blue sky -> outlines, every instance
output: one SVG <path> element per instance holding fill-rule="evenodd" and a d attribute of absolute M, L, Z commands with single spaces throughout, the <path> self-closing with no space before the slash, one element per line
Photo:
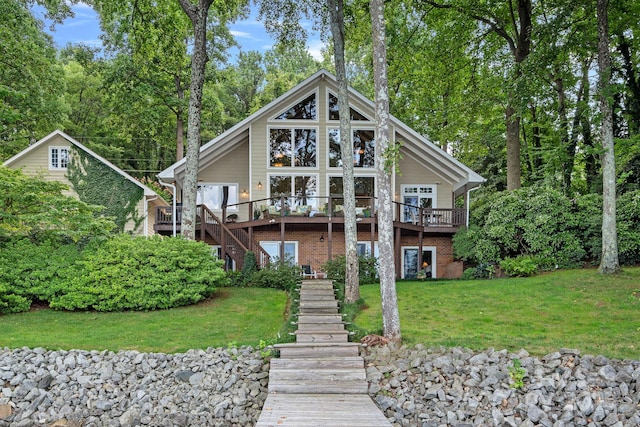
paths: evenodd
<path fill-rule="evenodd" d="M 50 32 L 48 22 L 44 29 L 51 34 L 58 48 L 64 47 L 68 43 L 84 43 L 91 46 L 101 46 L 101 42 L 99 37 L 101 33 L 99 19 L 96 12 L 89 6 L 82 3 L 73 6 L 75 17 L 66 19 L 62 25 L 56 25 L 55 30 Z M 257 20 L 257 13 L 252 5 L 252 12 L 249 18 L 235 23 L 230 26 L 232 32 L 243 51 L 256 50 L 263 52 L 273 46 L 273 39 L 266 33 L 263 23 Z M 313 34 L 307 44 L 309 52 L 319 60 L 322 45 L 318 35 Z M 43 20 L 43 13 L 35 10 L 35 16 Z M 232 54 L 237 54 L 237 51 Z"/>

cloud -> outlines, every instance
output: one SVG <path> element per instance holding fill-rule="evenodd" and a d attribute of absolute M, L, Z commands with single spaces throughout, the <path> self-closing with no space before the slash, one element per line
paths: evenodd
<path fill-rule="evenodd" d="M 315 58 L 316 60 L 321 61 L 322 59 L 322 50 L 326 47 L 324 43 L 319 39 L 315 39 L 317 40 L 311 40 L 307 48 L 307 49 L 311 56 Z"/>

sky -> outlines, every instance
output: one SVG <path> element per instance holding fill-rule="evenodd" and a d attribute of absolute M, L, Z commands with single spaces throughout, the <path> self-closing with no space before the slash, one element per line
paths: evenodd
<path fill-rule="evenodd" d="M 47 21 L 44 28 L 52 36 L 57 47 L 61 48 L 70 43 L 74 44 L 81 43 L 96 47 L 101 47 L 101 41 L 99 37 L 101 33 L 99 18 L 97 14 L 90 6 L 80 2 L 72 7 L 75 17 L 66 19 L 61 25 L 57 25 L 52 32 Z M 266 33 L 263 23 L 257 20 L 257 14 L 256 7 L 252 5 L 251 15 L 246 19 L 230 25 L 230 29 L 243 51 L 256 50 L 262 53 L 272 47 L 274 40 Z M 307 44 L 309 52 L 317 59 L 321 59 L 321 53 L 322 43 L 317 34 L 312 34 Z M 37 18 L 43 19 L 43 14 L 41 10 L 34 9 L 34 13 Z M 230 54 L 237 55 L 237 49 L 233 49 Z"/>

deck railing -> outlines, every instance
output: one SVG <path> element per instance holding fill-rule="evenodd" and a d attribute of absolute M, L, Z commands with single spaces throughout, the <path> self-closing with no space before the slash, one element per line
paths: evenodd
<path fill-rule="evenodd" d="M 247 218 L 252 221 L 282 217 L 339 217 L 344 216 L 343 207 L 343 198 L 338 196 L 326 197 L 308 197 L 301 200 L 291 197 L 280 196 L 239 203 L 223 208 L 221 218 L 225 218 L 227 222 L 234 222 L 239 218 Z M 462 208 L 445 209 L 420 207 L 393 201 L 394 207 L 394 221 L 426 227 L 458 227 L 466 225 L 466 211 Z M 376 216 L 377 210 L 376 198 L 368 197 L 357 197 L 356 202 L 356 215 L 361 218 L 371 218 Z M 159 206 L 156 212 L 156 225 L 172 225 L 172 206 Z M 179 227 L 181 220 L 181 206 L 177 206 L 176 221 Z M 244 238 L 237 237 L 245 244 Z M 243 213 L 247 215 L 239 215 L 235 213 Z M 233 214 L 228 215 L 231 210 Z M 253 247 L 253 242 L 249 247 Z"/>

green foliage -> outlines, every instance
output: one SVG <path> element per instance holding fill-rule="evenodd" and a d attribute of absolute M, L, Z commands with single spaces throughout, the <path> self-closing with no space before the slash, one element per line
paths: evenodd
<path fill-rule="evenodd" d="M 49 301 L 54 297 L 57 284 L 78 275 L 73 263 L 80 258 L 80 251 L 76 245 L 64 244 L 59 244 L 49 241 L 36 244 L 27 239 L 15 239 L 2 244 L 0 255 L 0 282 L 8 287 L 8 291 L 23 298 L 26 305 L 21 305 L 22 311 L 28 310 L 33 301 Z"/>
<path fill-rule="evenodd" d="M 272 262 L 260 270 L 254 273 L 245 280 L 245 286 L 251 287 L 268 288 L 284 290 L 290 292 L 294 290 L 296 286 L 300 284 L 302 275 L 300 267 L 286 260 Z"/>
<path fill-rule="evenodd" d="M 222 267 L 222 263 L 211 256 L 209 247 L 205 243 L 191 241 L 179 238 L 145 238 L 120 235 L 84 251 L 82 259 L 76 262 L 80 268 L 80 275 L 58 284 L 56 295 L 51 300 L 51 307 L 70 310 L 85 309 L 93 309 L 102 311 L 142 310 L 163 309 L 196 303 L 212 294 L 218 286 L 226 284 L 227 280 Z"/>
<path fill-rule="evenodd" d="M 245 254 L 244 261 L 242 269 L 241 277 L 243 282 L 249 281 L 253 275 L 258 271 L 257 266 L 255 253 L 252 251 L 247 251 Z"/>
<path fill-rule="evenodd" d="M 23 237 L 28 238 L 35 242 L 42 242 L 50 240 L 60 242 L 65 241 L 82 242 L 94 238 L 107 235 L 115 228 L 115 224 L 109 219 L 96 217 L 101 207 L 87 204 L 76 199 L 62 194 L 67 187 L 58 182 L 45 181 L 44 179 L 27 177 L 20 171 L 0 166 L 0 235 L 0 241 Z"/>
<path fill-rule="evenodd" d="M 374 283 L 378 283 L 379 279 L 377 272 L 377 258 L 366 256 L 358 256 L 359 274 L 359 285 Z M 322 265 L 322 271 L 327 272 L 327 278 L 334 280 L 339 283 L 345 283 L 346 271 L 346 257 L 343 255 L 339 255 L 328 261 Z"/>
<path fill-rule="evenodd" d="M 520 360 L 516 358 L 512 361 L 512 365 L 508 369 L 510 377 L 512 381 L 511 387 L 518 390 L 524 388 L 524 378 L 528 372 L 522 367 Z"/>
<path fill-rule="evenodd" d="M 137 229 L 145 218 L 137 213 L 138 202 L 144 197 L 144 190 L 108 166 L 89 155 L 85 152 L 74 148 L 71 157 L 71 161 L 67 172 L 67 176 L 78 196 L 82 201 L 103 207 L 102 214 L 114 218 L 118 231 L 123 232 L 128 221 L 133 221 L 133 230 Z"/>
<path fill-rule="evenodd" d="M 534 259 L 530 256 L 520 256 L 515 258 L 506 258 L 501 261 L 500 266 L 505 274 L 509 276 L 523 277 L 527 277 L 532 275 L 538 271 L 538 266 Z"/>
<path fill-rule="evenodd" d="M 619 256 L 620 264 L 625 265 L 634 265 L 640 263 L 640 190 L 626 193 L 618 197 L 617 206 L 617 223 Z"/>
<path fill-rule="evenodd" d="M 454 252 L 465 259 L 480 263 L 494 263 L 506 258 L 529 255 L 550 260 L 555 264 L 564 267 L 574 266 L 585 258 L 586 252 L 576 232 L 577 226 L 575 218 L 575 204 L 560 192 L 549 188 L 532 187 L 499 194 L 493 199 L 488 207 L 484 224 L 478 224 L 479 228 L 474 228 L 461 232 L 454 237 Z"/>

